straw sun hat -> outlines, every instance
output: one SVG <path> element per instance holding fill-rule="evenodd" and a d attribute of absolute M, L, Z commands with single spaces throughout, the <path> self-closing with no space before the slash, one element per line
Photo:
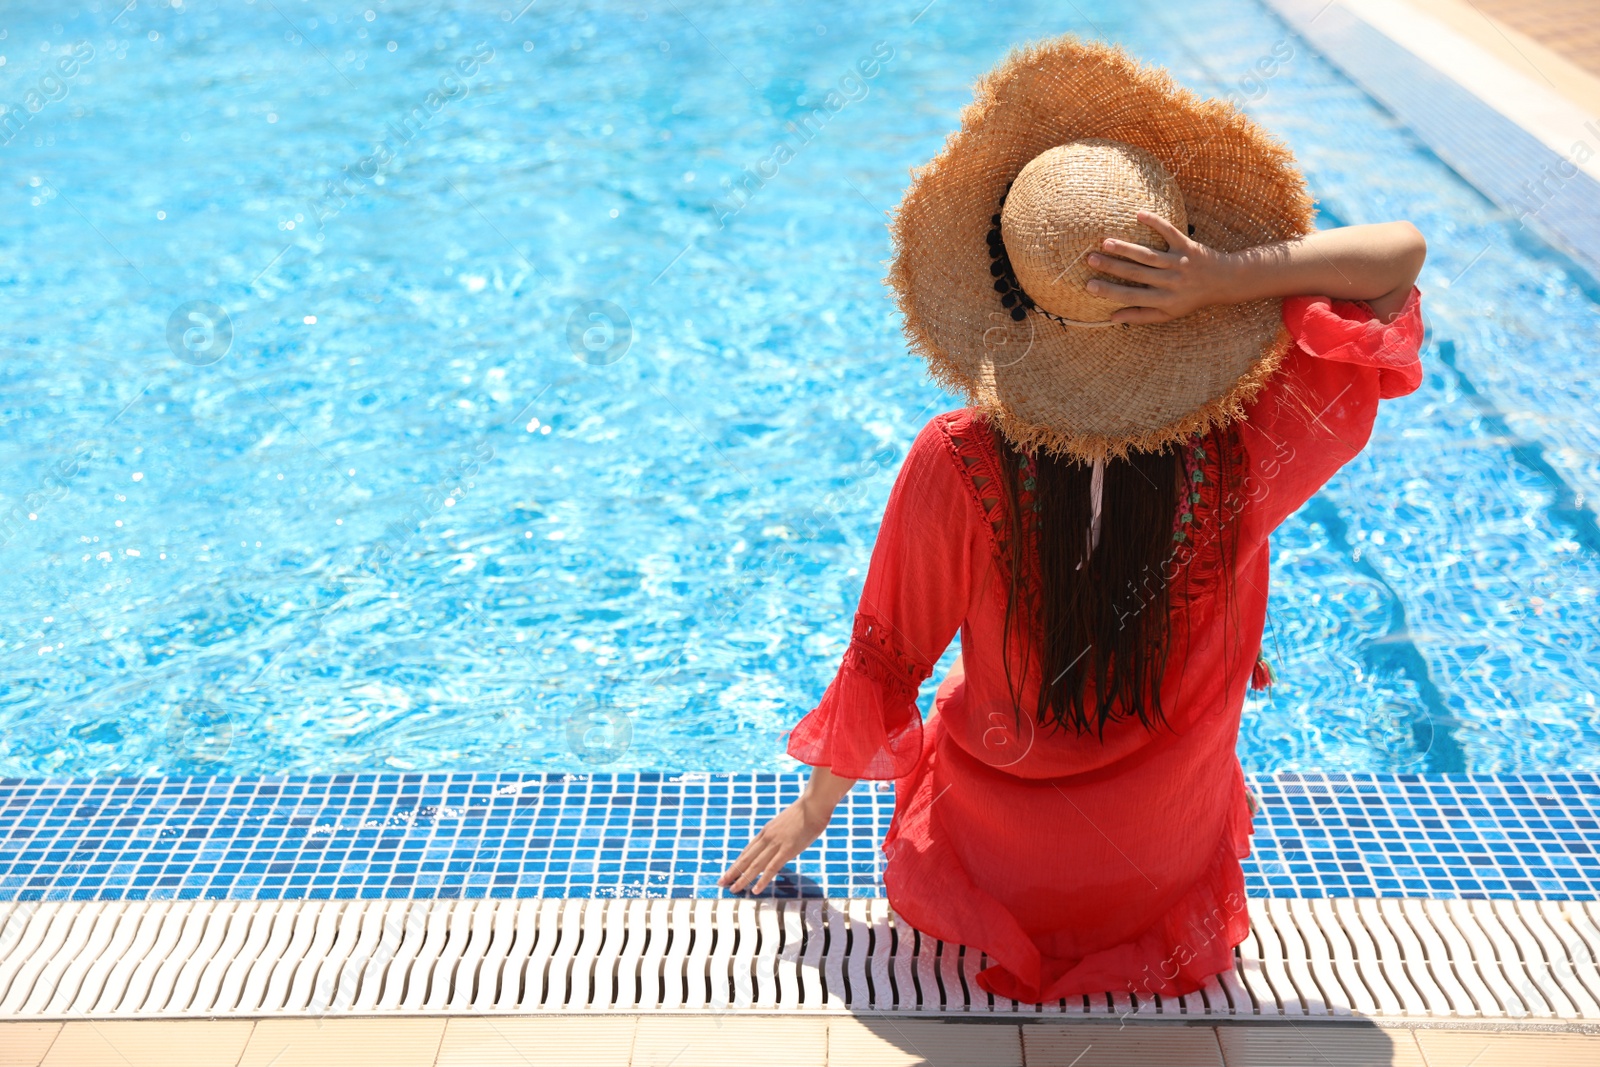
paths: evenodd
<path fill-rule="evenodd" d="M 1278 299 L 1206 307 L 1166 323 L 1127 326 L 1106 321 L 1121 304 L 1091 295 L 1084 286 L 1091 277 L 1110 277 L 1088 269 L 1083 258 L 1109 236 L 1165 251 L 1167 241 L 1135 219 L 1137 210 L 1153 211 L 1214 250 L 1229 252 L 1310 233 L 1313 207 L 1289 151 L 1229 103 L 1199 98 L 1115 47 L 1086 43 L 1067 36 L 1019 49 L 980 81 L 956 131 L 936 158 L 916 172 L 891 224 L 895 252 L 889 276 L 912 348 L 927 360 L 934 378 L 988 415 L 1012 444 L 1088 461 L 1120 457 L 1130 451 L 1159 451 L 1238 416 L 1278 365 L 1289 344 Z"/>

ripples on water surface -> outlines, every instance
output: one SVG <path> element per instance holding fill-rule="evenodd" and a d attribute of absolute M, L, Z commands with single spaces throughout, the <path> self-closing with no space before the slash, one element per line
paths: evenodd
<path fill-rule="evenodd" d="M 1485 770 L 1598 767 L 1596 617 L 1597 386 L 1583 370 L 1600 317 L 1565 265 L 1496 212 L 1260 8 L 1247 2 L 935 5 L 910 4 L 532 5 L 525 12 L 385 4 L 104 5 L 7 18 L 0 96 L 48 100 L 4 147 L 3 338 L 0 773 L 18 775 L 412 769 L 780 769 L 782 733 L 817 699 L 842 651 L 878 517 L 902 451 L 928 416 L 951 405 L 905 352 L 883 287 L 884 219 L 912 167 L 937 152 L 975 78 L 1017 40 L 1068 30 L 1113 37 L 1205 93 L 1236 92 L 1299 153 L 1329 223 L 1411 217 L 1430 237 L 1428 379 L 1418 394 L 1385 408 L 1369 449 L 1277 535 L 1269 651 L 1282 679 L 1268 701 L 1253 698 L 1240 748 L 1250 768 Z M 233 335 L 226 356 L 206 366 L 179 362 L 166 338 L 173 310 L 196 299 L 225 307 Z M 734 217 L 721 218 L 722 182 L 763 163 L 831 89 L 841 105 Z M 568 321 L 587 300 L 626 308 L 632 345 L 618 361 L 575 359 Z M 406 134 L 391 125 L 458 84 L 466 85 Z M 1273 52 L 1294 54 L 1264 83 L 1239 79 Z M 583 320 L 578 346 L 607 344 L 604 321 Z M 382 167 L 365 162 L 386 136 L 398 150 Z"/>

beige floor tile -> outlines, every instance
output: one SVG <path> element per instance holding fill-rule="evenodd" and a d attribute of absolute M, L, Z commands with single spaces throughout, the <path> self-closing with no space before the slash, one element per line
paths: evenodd
<path fill-rule="evenodd" d="M 1576 1067 L 1593 1067 L 1600 1062 L 1600 1035 L 1573 1034 L 1525 1033 L 1418 1029 L 1415 1034 L 1429 1067 Z"/>
<path fill-rule="evenodd" d="M 1023 1026 L 1024 1060 L 1030 1067 L 1224 1067 L 1221 1052 L 1215 1032 L 1208 1026 L 1191 1027 L 1179 1024 L 1137 1023 L 1124 1027 L 1113 1022 L 1103 1025 L 1038 1023 Z"/>
<path fill-rule="evenodd" d="M 1373 1026 L 1335 1024 L 1307 1022 L 1302 1024 L 1282 1023 L 1251 1025 L 1218 1026 L 1217 1031 L 1226 1067 L 1428 1067 L 1409 1030 L 1383 1030 Z"/>
<path fill-rule="evenodd" d="M 432 1067 L 445 1029 L 444 1018 L 354 1018 L 302 1019 L 264 1019 L 257 1022 L 238 1067 L 327 1067 L 333 1063 L 343 1067 Z"/>
<path fill-rule="evenodd" d="M 62 1025 L 58 1023 L 13 1022 L 0 1024 L 0 1067 L 36 1067 L 56 1037 Z"/>
<path fill-rule="evenodd" d="M 1023 1067 L 1020 1026 L 902 1019 L 865 1019 L 850 1017 L 829 1020 L 828 1029 L 827 1067 Z"/>
<path fill-rule="evenodd" d="M 449 1019 L 437 1060 L 438 1067 L 589 1067 L 629 1067 L 636 1025 L 635 1017 L 621 1016 L 534 1018 L 519 1016 L 488 1018 L 479 1017 Z"/>
<path fill-rule="evenodd" d="M 197 1067 L 236 1067 L 253 1027 L 251 1020 L 191 1021 L 169 1020 L 68 1021 L 42 1061 L 43 1067 Z"/>
<path fill-rule="evenodd" d="M 671 1018 L 652 1016 L 640 1018 L 634 1044 L 633 1067 L 740 1067 L 757 1062 L 762 1067 L 819 1067 L 826 1062 L 827 1021 L 821 1018 L 792 1019 L 752 1016 Z"/>

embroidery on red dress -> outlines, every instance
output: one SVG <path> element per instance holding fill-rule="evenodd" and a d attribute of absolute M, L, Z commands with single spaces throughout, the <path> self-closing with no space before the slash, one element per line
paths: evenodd
<path fill-rule="evenodd" d="M 1195 436 L 1184 450 L 1183 490 L 1173 529 L 1174 555 L 1169 572 L 1175 579 L 1172 599 L 1175 605 L 1196 600 L 1218 588 L 1224 568 L 1224 544 L 1238 518 L 1242 502 L 1236 487 L 1225 500 L 1222 486 L 1223 450 L 1227 450 L 1227 466 L 1235 481 L 1241 477 L 1247 461 L 1239 435 L 1225 431 Z"/>
<path fill-rule="evenodd" d="M 1196 600 L 1216 587 L 1222 570 L 1223 535 L 1237 518 L 1238 499 L 1222 500 L 1222 450 L 1227 448 L 1229 468 L 1237 479 L 1246 461 L 1243 446 L 1237 434 L 1224 432 L 1194 436 L 1183 451 L 1183 487 L 1173 522 L 1174 553 L 1169 573 L 1184 576 L 1173 584 L 1173 603 Z M 1003 490 L 1004 471 L 987 421 L 967 409 L 941 415 L 938 421 L 949 452 L 983 520 L 1002 579 L 1001 589 L 1009 588 L 1011 577 L 1011 522 Z M 1028 456 L 1018 458 L 1021 481 L 1017 512 L 1031 518 L 1039 506 L 1033 498 L 1034 481 Z M 1023 586 L 1026 596 L 1036 594 L 1036 544 L 1029 540 Z"/>
<path fill-rule="evenodd" d="M 947 447 L 977 509 L 983 516 L 993 555 L 1001 574 L 1003 587 L 1009 587 L 1012 557 L 1011 526 L 1003 485 L 1004 473 L 988 424 L 968 411 L 962 410 L 941 415 L 939 422 Z M 1022 489 L 1018 501 L 1018 511 L 1024 515 L 1031 515 L 1038 509 L 1033 497 L 1034 480 L 1025 469 Z M 1037 562 L 1030 545 L 1028 554 L 1030 563 Z"/>

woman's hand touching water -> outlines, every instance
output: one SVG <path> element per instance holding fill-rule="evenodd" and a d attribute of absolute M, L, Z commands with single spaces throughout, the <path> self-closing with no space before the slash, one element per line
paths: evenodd
<path fill-rule="evenodd" d="M 1263 298 L 1302 295 L 1367 302 L 1375 315 L 1384 320 L 1403 309 L 1426 256 L 1426 244 L 1420 232 L 1407 221 L 1342 227 L 1230 253 L 1219 252 L 1198 242 L 1161 217 L 1140 211 L 1137 220 L 1163 235 L 1169 250 L 1158 251 L 1130 242 L 1107 238 L 1100 252 L 1090 253 L 1085 261 L 1093 269 L 1133 285 L 1093 278 L 1086 286 L 1091 293 L 1126 305 L 1111 316 L 1111 321 L 1130 325 L 1168 322 L 1208 305 L 1240 303 Z"/>
<path fill-rule="evenodd" d="M 854 784 L 855 780 L 834 775 L 828 767 L 815 767 L 801 797 L 768 822 L 718 880 L 718 885 L 742 893 L 748 886 L 758 895 L 766 889 L 788 863 L 812 845 L 828 826 L 837 803 Z"/>

